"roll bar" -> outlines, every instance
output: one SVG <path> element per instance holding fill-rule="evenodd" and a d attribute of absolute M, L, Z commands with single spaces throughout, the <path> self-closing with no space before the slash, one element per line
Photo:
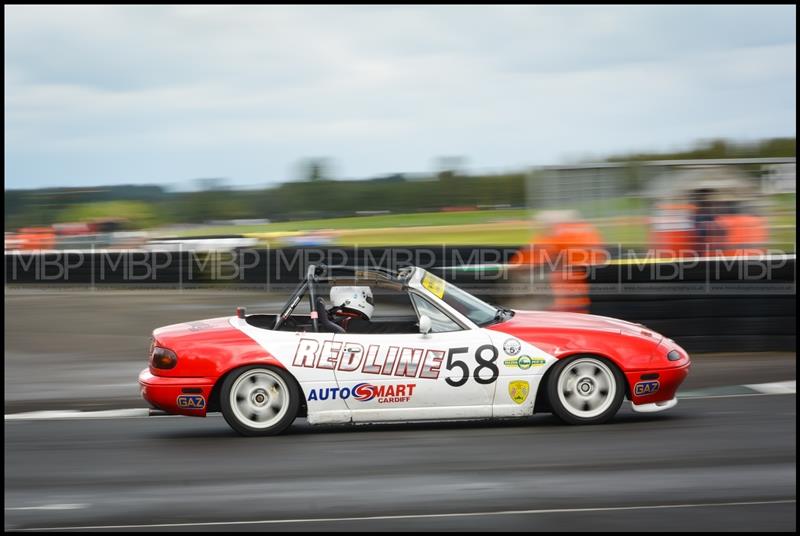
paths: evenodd
<path fill-rule="evenodd" d="M 341 265 L 331 266 L 324 264 L 312 264 L 308 266 L 305 278 L 300 283 L 290 297 L 281 313 L 277 317 L 272 330 L 278 330 L 283 323 L 289 318 L 301 300 L 304 293 L 308 291 L 311 321 L 314 331 L 318 333 L 318 313 L 316 309 L 316 284 L 321 283 L 334 283 L 346 281 L 361 280 L 374 281 L 376 285 L 381 286 L 393 287 L 401 290 L 406 287 L 407 281 L 414 270 L 413 266 L 404 267 L 396 271 L 380 267 L 368 268 Z"/>

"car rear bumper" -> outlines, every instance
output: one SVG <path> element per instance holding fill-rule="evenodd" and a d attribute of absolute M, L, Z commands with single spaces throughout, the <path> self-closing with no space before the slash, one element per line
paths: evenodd
<path fill-rule="evenodd" d="M 155 408 L 162 410 L 168 413 L 192 416 L 206 416 L 210 394 L 215 381 L 210 378 L 161 377 L 153 375 L 148 368 L 140 372 L 138 380 L 142 397 Z"/>

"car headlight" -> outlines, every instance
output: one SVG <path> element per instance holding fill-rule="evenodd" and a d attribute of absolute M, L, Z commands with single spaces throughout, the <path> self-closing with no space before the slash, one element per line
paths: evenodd
<path fill-rule="evenodd" d="M 682 355 L 676 350 L 671 350 L 667 355 L 668 360 L 671 361 L 677 361 L 681 359 Z"/>

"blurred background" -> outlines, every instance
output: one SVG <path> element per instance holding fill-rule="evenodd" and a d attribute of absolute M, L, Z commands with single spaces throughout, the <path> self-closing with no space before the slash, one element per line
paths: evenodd
<path fill-rule="evenodd" d="M 513 307 L 600 314 L 640 322 L 674 339 L 695 355 L 696 372 L 685 385 L 688 392 L 770 382 L 795 381 L 796 358 L 796 6 L 5 6 L 5 118 L 5 413 L 143 408 L 136 386 L 152 329 L 162 325 L 231 314 L 239 304 L 253 311 L 276 309 L 311 262 L 389 266 L 420 265 L 495 303 Z M 731 455 L 728 469 L 715 467 L 727 447 L 717 443 L 699 458 L 709 468 L 680 474 L 699 500 L 719 500 L 724 489 L 751 489 L 753 498 L 794 497 L 795 419 L 767 423 L 761 414 L 730 422 L 677 427 L 681 445 L 704 442 L 699 427 L 718 437 L 749 437 L 753 444 Z M 36 470 L 23 453 L 52 433 L 46 424 L 13 439 L 14 475 L 6 477 L 6 498 L 19 505 L 8 528 L 37 526 L 36 505 L 102 502 L 91 489 L 109 484 L 99 476 L 60 481 L 71 492 L 54 492 L 43 471 L 40 484 L 28 485 Z M 794 503 L 790 512 L 748 511 L 743 519 L 768 529 L 794 526 Z M 738 467 L 755 464 L 765 447 L 757 438 L 772 438 L 776 463 L 760 477 L 736 473 Z M 53 509 L 50 523 L 93 523 L 99 519 L 89 509 Z M 136 443 L 144 434 L 160 445 L 164 430 L 147 423 L 116 431 Z M 159 519 L 170 520 L 169 510 L 138 499 L 126 502 Z M 218 442 L 213 434 L 178 438 L 193 453 L 192 440 L 213 452 Z M 624 504 L 627 492 L 612 479 L 592 481 Z M 76 450 L 98 442 L 100 431 L 95 427 L 75 436 Z M 217 504 L 185 519 L 237 511 Z M 442 445 L 464 444 L 455 429 L 444 429 Z M 445 489 L 426 503 L 448 510 Z M 548 487 L 572 501 L 570 482 Z M 120 469 L 134 479 L 143 466 L 134 461 Z M 309 482 L 299 496 L 313 497 L 322 484 Z M 452 485 L 458 493 L 478 484 L 468 478 Z M 701 527 L 713 517 L 700 514 L 685 526 Z M 70 459 L 62 467 L 85 468 L 88 460 Z M 438 490 L 422 476 L 414 486 Z M 130 521 L 122 509 L 107 520 Z M 347 512 L 377 513 L 364 505 Z M 678 498 L 679 485 L 661 495 Z M 300 468 L 288 480 L 308 477 Z M 707 415 L 700 405 L 689 415 Z"/>
<path fill-rule="evenodd" d="M 309 159 L 301 163 L 302 175 L 294 180 L 248 189 L 237 188 L 229 178 L 194 179 L 194 191 L 178 191 L 164 185 L 116 185 L 5 190 L 5 250 L 15 250 L 141 247 L 169 237 L 190 246 L 205 237 L 254 239 L 243 243 L 268 246 L 317 245 L 403 246 L 448 244 L 518 246 L 529 242 L 532 232 L 548 227 L 540 217 L 560 209 L 562 218 L 591 222 L 601 243 L 621 245 L 640 252 L 654 247 L 671 251 L 712 248 L 717 252 L 756 252 L 771 249 L 794 253 L 796 208 L 795 137 L 741 142 L 722 139 L 696 142 L 686 151 L 610 156 L 601 160 L 562 165 L 528 166 L 513 170 L 486 171 L 467 168 L 467 157 L 437 158 L 438 170 L 425 173 L 399 173 L 359 179 L 336 178 L 331 159 Z M 226 247 L 222 241 L 210 247 Z"/>

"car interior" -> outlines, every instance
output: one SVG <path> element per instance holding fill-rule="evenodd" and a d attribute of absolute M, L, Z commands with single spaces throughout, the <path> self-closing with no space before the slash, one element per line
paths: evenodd
<path fill-rule="evenodd" d="M 323 296 L 327 296 L 330 286 L 319 289 L 322 296 L 317 296 L 315 309 L 318 315 L 318 332 L 373 334 L 406 334 L 419 332 L 418 317 L 407 292 L 373 288 L 375 303 L 375 313 L 371 320 L 351 318 L 346 321 L 347 330 L 342 325 L 341 319 L 333 319 L 329 313 L 331 306 Z M 279 331 L 313 331 L 313 325 L 310 313 L 293 312 L 279 327 Z M 272 330 L 278 315 L 272 314 L 251 314 L 246 317 L 247 323 L 257 328 Z M 298 307 L 308 308 L 307 299 L 303 299 Z"/>

